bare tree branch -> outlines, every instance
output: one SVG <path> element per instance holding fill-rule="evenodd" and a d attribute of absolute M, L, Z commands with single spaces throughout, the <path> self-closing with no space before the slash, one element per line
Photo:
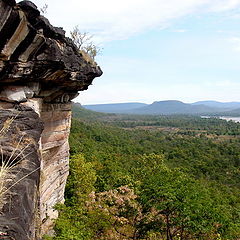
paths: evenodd
<path fill-rule="evenodd" d="M 73 41 L 79 50 L 79 51 L 83 51 L 87 53 L 91 58 L 95 59 L 95 58 L 102 50 L 103 49 L 96 45 L 95 45 L 92 40 L 93 36 L 87 32 L 81 32 L 78 27 L 79 26 L 75 26 L 73 30 L 73 31 L 70 32 L 71 37 Z"/>

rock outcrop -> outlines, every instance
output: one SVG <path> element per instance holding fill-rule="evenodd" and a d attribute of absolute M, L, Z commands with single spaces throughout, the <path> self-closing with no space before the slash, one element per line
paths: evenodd
<path fill-rule="evenodd" d="M 57 211 L 53 209 L 55 204 L 64 201 L 64 189 L 68 172 L 69 147 L 68 140 L 71 118 L 71 100 L 78 95 L 78 91 L 86 90 L 95 77 L 101 76 L 102 72 L 95 62 L 88 59 L 81 54 L 71 40 L 65 36 L 63 29 L 52 26 L 45 17 L 41 16 L 36 6 L 31 1 L 24 1 L 17 4 L 14 0 L 0 0 L 0 129 L 5 129 L 0 132 L 0 162 L 8 161 L 12 167 L 7 178 L 5 195 L 0 197 L 1 210 L 0 221 L 0 234 L 7 239 L 25 240 L 30 239 L 39 239 L 52 228 L 53 221 L 57 216 Z"/>

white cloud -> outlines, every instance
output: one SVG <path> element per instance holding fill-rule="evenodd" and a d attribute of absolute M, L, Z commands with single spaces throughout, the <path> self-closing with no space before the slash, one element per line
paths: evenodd
<path fill-rule="evenodd" d="M 86 30 L 97 34 L 104 41 L 108 40 L 123 39 L 133 35 L 147 30 L 153 28 L 164 28 L 170 24 L 174 20 L 189 14 L 195 14 L 207 12 L 218 12 L 231 10 L 239 6 L 240 6 L 240 0 L 186 0 L 182 1 L 178 0 L 123 0 L 119 1 L 107 0 L 67 0 L 52 0 L 48 2 L 48 12 L 47 16 L 54 25 L 63 26 L 67 31 L 71 30 L 73 26 L 78 25 L 80 29 Z M 46 0 L 33 0 L 35 4 L 41 7 L 46 3 Z"/>
<path fill-rule="evenodd" d="M 228 40 L 233 44 L 234 47 L 233 47 L 235 51 L 238 51 L 239 53 L 240 49 L 240 37 L 233 37 Z"/>
<path fill-rule="evenodd" d="M 188 31 L 189 30 L 183 29 L 176 29 L 171 32 L 181 33 L 184 33 Z"/>
<path fill-rule="evenodd" d="M 233 81 L 233 80 L 226 79 L 224 80 L 215 81 L 209 82 L 205 82 L 203 85 L 203 86 L 210 87 L 228 88 L 237 89 L 239 90 L 240 86 L 240 82 Z"/>
<path fill-rule="evenodd" d="M 209 74 L 203 72 L 209 70 L 199 62 L 196 64 L 201 66 L 203 74 L 194 68 L 194 75 L 191 75 L 191 66 L 187 66 L 183 70 L 181 66 L 176 66 L 173 61 L 171 65 L 168 68 L 168 62 L 166 65 L 160 61 L 152 61 L 148 59 L 140 59 L 118 58 L 116 59 L 103 56 L 100 64 L 103 68 L 104 74 L 100 79 L 96 78 L 93 85 L 89 87 L 88 91 L 81 92 L 79 97 L 74 101 L 78 101 L 84 104 L 109 103 L 136 101 L 140 102 L 151 103 L 158 100 L 177 99 L 186 102 L 192 102 L 200 100 L 213 99 L 221 101 L 235 101 L 239 100 L 240 83 L 237 77 L 232 78 L 226 74 L 221 74 L 213 69 Z M 206 66 L 209 66 L 209 62 L 205 58 Z M 220 68 L 224 69 L 224 64 L 217 67 Z M 182 65 L 186 65 L 185 60 Z"/>
<path fill-rule="evenodd" d="M 114 83 L 107 88 L 102 84 L 95 84 L 88 89 L 87 91 L 81 92 L 79 97 L 74 100 L 75 101 L 84 104 L 111 103 L 128 102 L 137 102 L 152 103 L 153 101 L 168 100 L 170 99 L 175 100 L 180 100 L 184 102 L 195 102 L 201 100 L 209 100 L 214 99 L 214 100 L 226 102 L 231 101 L 239 101 L 239 92 L 240 86 L 236 83 L 232 83 L 227 80 L 226 81 L 216 82 L 210 86 L 203 84 L 193 84 L 189 83 L 185 84 L 173 84 L 175 85 L 168 84 L 160 86 L 156 86 L 153 88 L 145 88 L 147 87 L 142 85 L 125 86 L 124 84 L 120 84 Z"/>
<path fill-rule="evenodd" d="M 209 11 L 218 12 L 226 11 L 231 10 L 235 8 L 239 7 L 240 3 L 240 1 L 238 0 L 221 0 L 223 1 L 215 0 L 210 1 L 212 2 L 210 6 Z"/>

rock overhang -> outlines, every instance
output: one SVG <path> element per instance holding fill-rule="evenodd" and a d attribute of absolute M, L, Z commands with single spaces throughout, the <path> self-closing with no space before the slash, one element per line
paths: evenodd
<path fill-rule="evenodd" d="M 16 101 L 25 101 L 28 96 L 42 98 L 44 102 L 58 103 L 71 101 L 79 92 L 88 89 L 88 86 L 92 84 L 93 79 L 102 75 L 102 70 L 94 61 L 90 61 L 80 52 L 71 39 L 65 36 L 65 31 L 61 28 L 53 27 L 45 17 L 40 15 L 40 11 L 37 9 L 36 5 L 29 1 L 23 1 L 17 4 L 15 1 L 0 0 L 0 80 L 1 88 L 0 99 L 7 101 L 14 101 L 14 92 L 17 97 Z M 9 86 L 6 93 L 5 86 Z"/>

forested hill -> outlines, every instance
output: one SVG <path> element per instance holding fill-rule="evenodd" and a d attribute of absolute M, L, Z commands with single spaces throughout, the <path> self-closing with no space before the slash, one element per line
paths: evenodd
<path fill-rule="evenodd" d="M 81 106 L 82 105 L 78 103 L 74 103 L 72 106 L 72 114 L 73 118 L 75 118 L 88 121 L 97 121 L 103 118 L 108 117 L 115 116 L 115 114 L 110 114 L 99 112 L 89 110 Z"/>
<path fill-rule="evenodd" d="M 238 240 L 240 235 L 240 124 L 214 118 L 204 119 L 194 116 L 160 116 L 122 115 L 97 113 L 75 107 L 70 138 L 71 152 L 70 170 L 65 197 L 66 197 L 66 204 L 57 206 L 60 211 L 60 216 L 56 223 L 55 231 L 58 235 L 53 239 L 81 239 L 92 240 L 96 239 L 123 240 L 134 239 L 157 240 Z"/>
<path fill-rule="evenodd" d="M 217 108 L 215 108 L 207 106 L 202 104 L 198 105 L 193 105 L 184 103 L 180 101 L 176 101 L 173 100 L 169 101 L 163 101 L 155 102 L 147 106 L 136 109 L 132 111 L 132 113 L 141 114 L 152 114 L 156 115 L 181 114 L 205 114 L 210 113 L 217 112 L 220 110 Z"/>

